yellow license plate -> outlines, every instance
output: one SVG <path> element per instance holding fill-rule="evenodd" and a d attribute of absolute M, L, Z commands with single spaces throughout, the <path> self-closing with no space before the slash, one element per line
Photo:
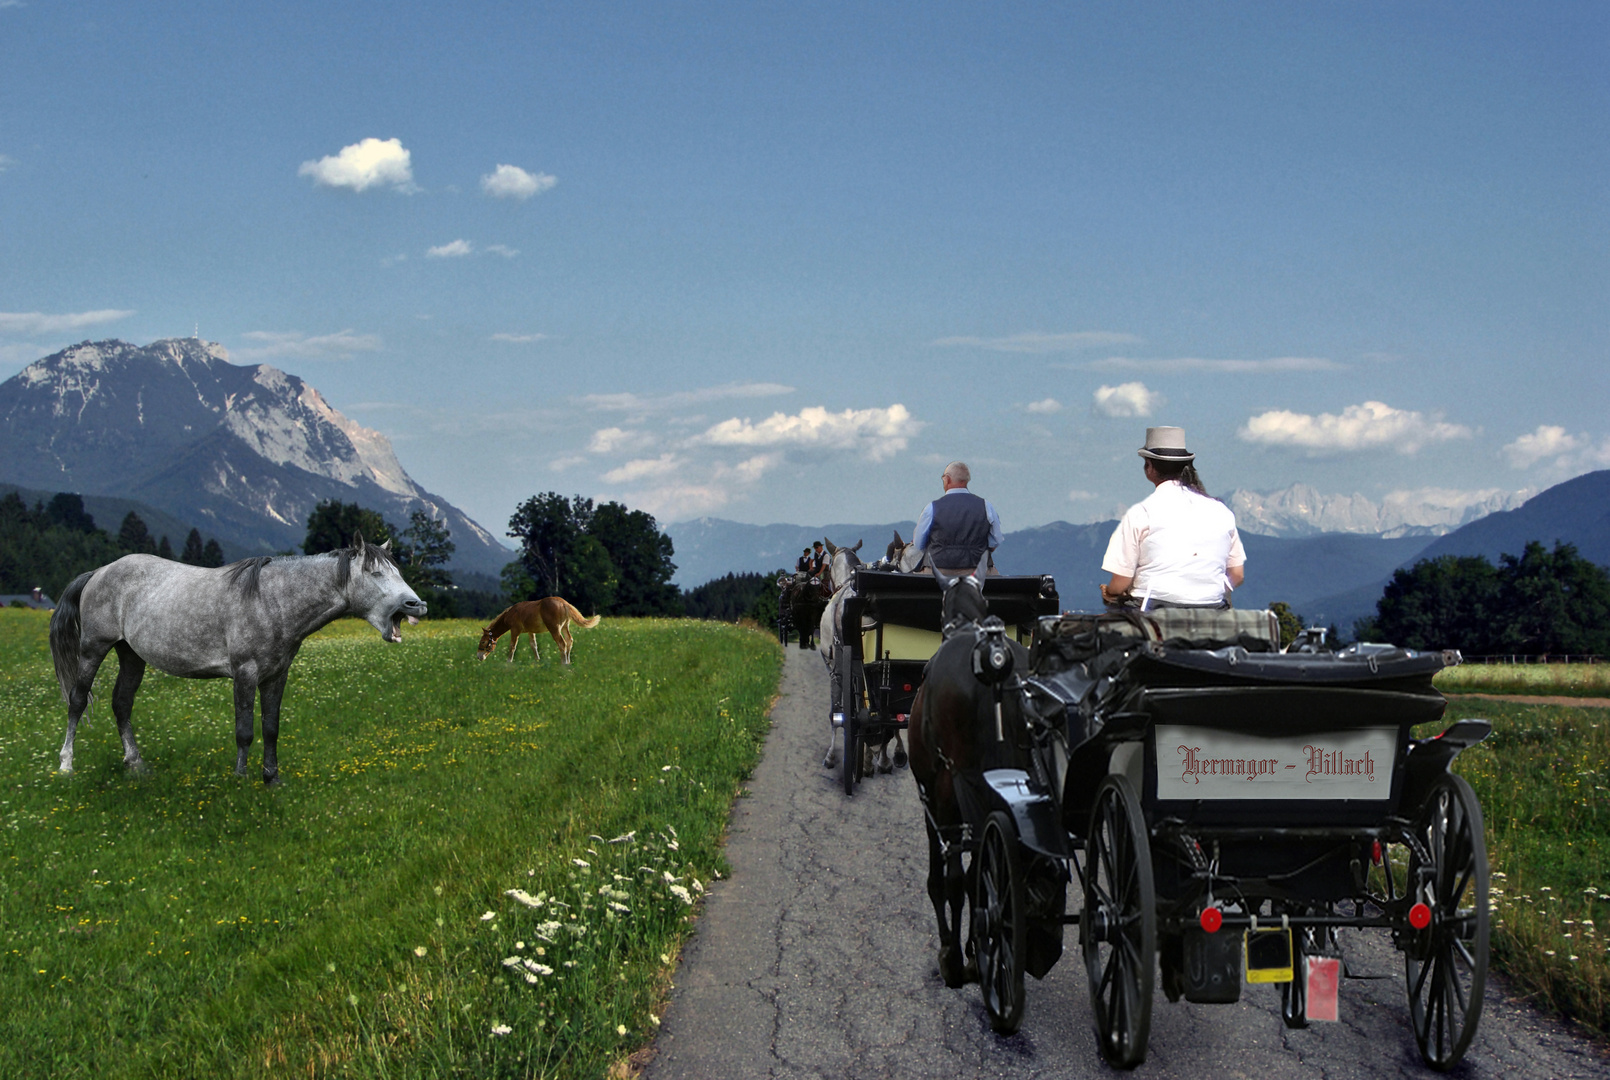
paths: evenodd
<path fill-rule="evenodd" d="M 1280 983 L 1292 981 L 1294 976 L 1292 938 L 1289 928 L 1277 928 L 1249 930 L 1244 937 L 1244 951 L 1246 967 L 1246 978 L 1248 983 Z"/>

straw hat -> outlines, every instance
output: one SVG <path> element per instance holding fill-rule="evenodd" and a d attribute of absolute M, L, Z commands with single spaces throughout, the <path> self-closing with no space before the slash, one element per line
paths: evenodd
<path fill-rule="evenodd" d="M 1139 456 L 1158 461 L 1191 462 L 1195 455 L 1186 449 L 1183 428 L 1170 426 L 1160 426 L 1147 428 L 1145 444 L 1138 452 Z"/>

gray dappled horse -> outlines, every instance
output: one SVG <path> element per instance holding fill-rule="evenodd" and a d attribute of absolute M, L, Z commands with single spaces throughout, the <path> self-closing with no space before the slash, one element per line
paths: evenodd
<path fill-rule="evenodd" d="M 402 578 L 388 542 L 376 547 L 355 534 L 352 547 L 316 556 L 251 558 L 220 568 L 196 567 L 148 555 L 130 555 L 72 580 L 51 617 L 49 636 L 56 674 L 70 714 L 60 758 L 61 772 L 72 772 L 75 731 L 89 701 L 96 673 L 107 653 L 116 647 L 120 663 L 111 706 L 130 770 L 145 770 L 131 725 L 132 704 L 148 664 L 176 677 L 233 679 L 237 759 L 235 773 L 244 775 L 253 734 L 254 702 L 261 695 L 264 784 L 278 782 L 277 748 L 280 708 L 289 668 L 304 638 L 337 618 L 350 615 L 366 619 L 388 643 L 401 642 L 401 621 L 415 622 L 428 608 Z"/>
<path fill-rule="evenodd" d="M 893 541 L 888 545 L 884 561 L 889 569 L 904 573 L 911 573 L 926 569 L 926 553 L 917 549 L 913 541 L 903 541 L 896 530 L 893 534 Z"/>
<path fill-rule="evenodd" d="M 829 568 L 832 596 L 821 617 L 818 646 L 828 670 L 833 693 L 837 694 L 839 685 L 834 666 L 836 646 L 847 642 L 842 625 L 844 604 L 853 594 L 851 587 L 855 570 L 864 565 L 856 554 L 863 544 L 861 540 L 852 548 L 838 547 L 824 537 L 824 542 L 832 556 Z M 867 775 L 871 775 L 874 766 L 878 772 L 891 773 L 896 766 L 905 767 L 907 756 L 904 741 L 899 734 L 898 729 L 894 729 L 895 750 L 892 759 L 889 750 L 889 739 L 876 747 L 863 743 L 863 751 L 867 756 L 863 768 Z M 830 727 L 830 743 L 823 761 L 824 768 L 836 768 L 842 757 L 843 736 L 841 727 Z"/>

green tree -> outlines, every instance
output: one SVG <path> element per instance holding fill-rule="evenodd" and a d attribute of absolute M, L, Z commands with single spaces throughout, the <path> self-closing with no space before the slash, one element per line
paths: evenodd
<path fill-rule="evenodd" d="M 203 565 L 204 551 L 203 540 L 198 528 L 192 528 L 186 538 L 185 543 L 179 558 L 182 563 L 198 566 Z"/>
<path fill-rule="evenodd" d="M 602 544 L 614 566 L 618 582 L 611 614 L 632 616 L 679 615 L 683 612 L 680 592 L 670 581 L 676 570 L 672 539 L 659 530 L 653 516 L 641 510 L 630 510 L 621 503 L 612 501 L 599 506 L 593 511 L 587 532 Z"/>
<path fill-rule="evenodd" d="M 526 569 L 524 562 L 518 559 L 507 564 L 503 569 L 500 576 L 500 584 L 507 601 L 511 604 L 542 598 L 537 583 Z"/>
<path fill-rule="evenodd" d="M 522 542 L 521 561 L 542 595 L 565 595 L 569 582 L 569 564 L 580 537 L 586 533 L 591 522 L 593 501 L 577 495 L 571 500 L 551 491 L 526 499 L 510 518 L 508 535 Z"/>
<path fill-rule="evenodd" d="M 1417 650 L 1457 648 L 1474 653 L 1493 652 L 1494 631 L 1503 624 L 1498 571 L 1484 557 L 1446 555 L 1416 563 L 1412 568 L 1396 570 L 1378 603 L 1374 627 L 1359 626 L 1361 640 L 1367 632 L 1377 639 Z"/>
<path fill-rule="evenodd" d="M 162 535 L 157 545 L 155 553 L 161 558 L 169 560 L 173 560 L 174 556 L 171 544 L 167 535 Z"/>
<path fill-rule="evenodd" d="M 1504 613 L 1501 631 L 1489 651 L 1535 654 L 1610 653 L 1610 576 L 1605 569 L 1579 556 L 1574 544 L 1556 542 L 1552 553 L 1537 541 L 1528 542 L 1520 556 L 1502 555 L 1497 573 L 1500 580 L 1500 605 Z"/>
<path fill-rule="evenodd" d="M 318 503 L 309 516 L 306 537 L 302 546 L 304 554 L 313 555 L 336 550 L 349 546 L 355 534 L 361 534 L 366 542 L 380 544 L 397 539 L 394 531 L 385 521 L 379 512 L 365 508 L 356 503 L 345 503 L 335 500 L 326 500 Z"/>
<path fill-rule="evenodd" d="M 610 612 L 616 599 L 619 580 L 607 551 L 597 539 L 587 534 L 581 534 L 573 544 L 565 571 L 564 587 L 560 593 L 586 615 Z"/>
<path fill-rule="evenodd" d="M 456 599 L 453 594 L 453 582 L 445 566 L 456 549 L 445 522 L 436 522 L 424 510 L 414 510 L 410 516 L 410 525 L 397 544 L 404 579 L 427 604 L 431 614 L 443 617 L 455 617 L 457 613 Z"/>
<path fill-rule="evenodd" d="M 137 513 L 131 510 L 122 521 L 118 536 L 119 547 L 126 552 L 152 554 L 156 553 L 156 544 L 143 520 Z"/>
<path fill-rule="evenodd" d="M 215 538 L 209 538 L 204 546 L 202 560 L 199 565 L 206 567 L 220 567 L 224 565 L 224 556 L 221 546 Z"/>
<path fill-rule="evenodd" d="M 93 527 L 86 531 L 81 525 L 86 516 L 60 515 L 60 503 L 54 499 L 49 507 L 38 503 L 31 509 L 14 491 L 0 498 L 0 592 L 27 592 L 37 586 L 53 597 L 59 597 L 66 584 L 78 574 L 114 561 L 124 553 L 104 531 Z M 68 496 L 72 504 L 83 509 L 78 496 Z"/>
<path fill-rule="evenodd" d="M 84 508 L 82 497 L 78 493 L 55 493 L 44 512 L 51 522 L 72 531 L 89 534 L 99 531 L 92 517 Z"/>
<path fill-rule="evenodd" d="M 1284 649 L 1290 646 L 1301 632 L 1303 628 L 1303 619 L 1293 611 L 1286 602 L 1273 602 L 1268 609 L 1276 615 L 1279 627 L 1280 639 L 1280 647 Z"/>

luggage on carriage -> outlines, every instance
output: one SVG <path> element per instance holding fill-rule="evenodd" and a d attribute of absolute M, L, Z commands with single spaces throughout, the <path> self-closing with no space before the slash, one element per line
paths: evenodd
<path fill-rule="evenodd" d="M 1334 1010 L 1340 928 L 1385 928 L 1405 958 L 1412 1026 L 1422 1057 L 1435 1069 L 1448 1069 L 1464 1055 L 1479 1020 L 1488 954 L 1488 873 L 1480 808 L 1467 782 L 1447 770 L 1455 755 L 1491 732 L 1487 721 L 1462 720 L 1432 738 L 1415 738 L 1414 727 L 1440 720 L 1446 705 L 1431 678 L 1459 655 L 1362 644 L 1336 652 L 1281 653 L 1277 623 L 1270 612 L 1177 610 L 1063 615 L 1037 621 L 1024 677 L 1013 681 L 1022 715 L 1020 768 L 986 768 L 974 780 L 962 845 L 971 855 L 972 942 L 987 1010 L 997 1031 L 1015 1030 L 1022 1016 L 1024 971 L 1041 978 L 1061 954 L 1063 925 L 1078 925 L 1100 1049 L 1110 1065 L 1132 1067 L 1144 1059 L 1155 976 L 1170 1001 L 1235 1002 L 1245 981 L 1279 983 L 1286 1024 L 1307 1024 L 1311 983 Z M 1072 880 L 1084 894 L 1081 911 L 1064 914 L 1065 885 Z"/>

